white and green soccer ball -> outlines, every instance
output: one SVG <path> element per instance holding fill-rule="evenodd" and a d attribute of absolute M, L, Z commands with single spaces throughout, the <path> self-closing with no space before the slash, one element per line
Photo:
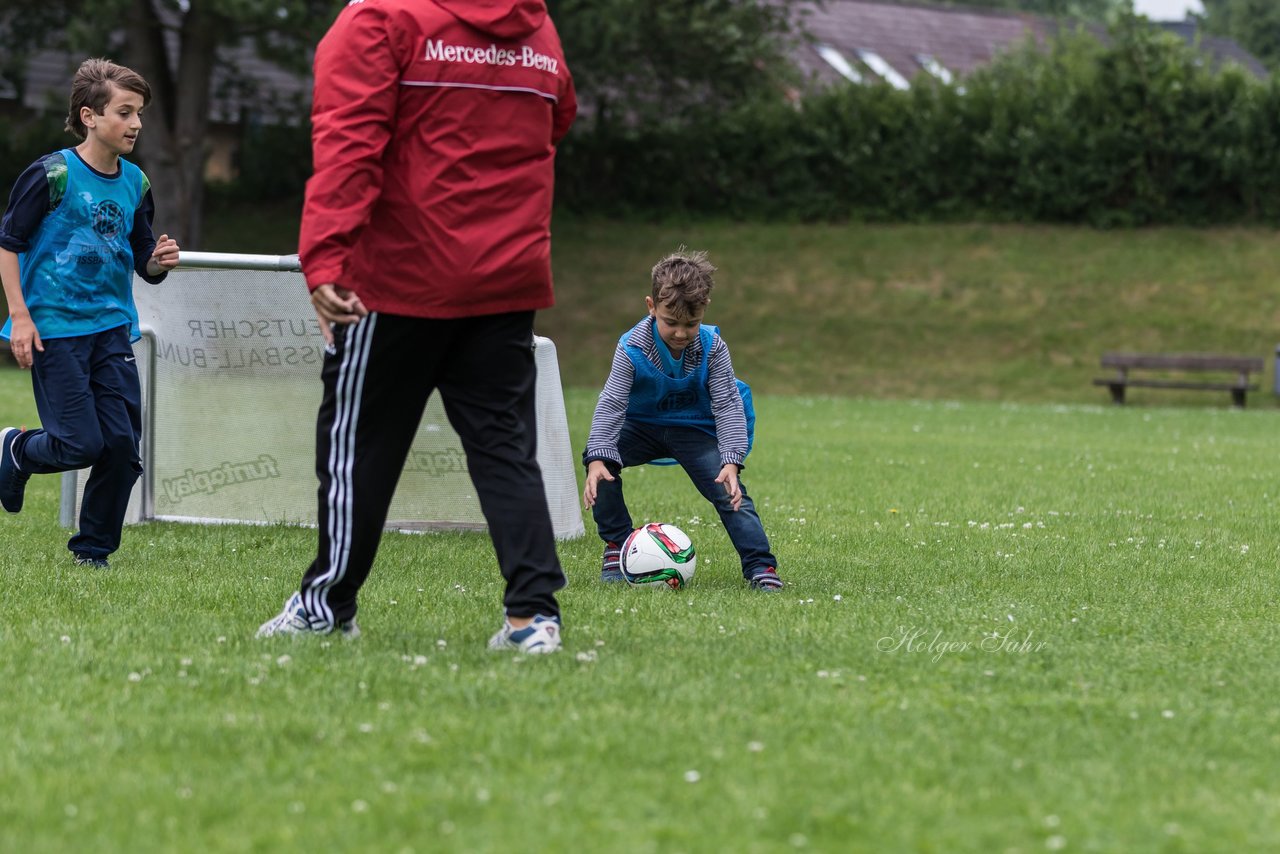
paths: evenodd
<path fill-rule="evenodd" d="M 625 581 L 633 586 L 683 588 L 693 576 L 696 564 L 695 550 L 690 538 L 679 528 L 671 524 L 653 522 L 638 528 L 627 538 L 621 550 L 620 568 Z"/>

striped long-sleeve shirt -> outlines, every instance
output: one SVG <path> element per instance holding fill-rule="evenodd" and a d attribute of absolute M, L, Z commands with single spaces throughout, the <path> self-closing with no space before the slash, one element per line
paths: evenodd
<path fill-rule="evenodd" d="M 728 346 L 718 334 L 713 337 L 708 358 L 708 387 L 716 428 L 716 437 L 721 463 L 742 465 L 748 450 L 747 423 L 742 399 L 738 390 Z M 610 372 L 595 408 L 583 462 L 602 460 L 622 464 L 617 444 L 625 418 L 636 370 L 620 341 L 615 352 Z M 662 363 L 654 338 L 652 323 L 641 323 L 631 336 L 631 344 L 640 348 L 648 359 L 661 371 Z M 681 361 L 684 376 L 694 372 L 705 355 L 699 335 L 684 350 Z"/>

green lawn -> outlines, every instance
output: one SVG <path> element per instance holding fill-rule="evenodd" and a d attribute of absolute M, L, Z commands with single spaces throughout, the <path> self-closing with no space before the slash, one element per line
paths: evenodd
<path fill-rule="evenodd" d="M 995 226 L 766 226 L 743 224 L 641 226 L 569 221 L 556 230 L 555 252 L 558 305 L 540 320 L 541 332 L 562 343 L 566 383 L 590 386 L 601 381 L 613 342 L 642 309 L 650 266 L 681 243 L 708 249 L 721 270 L 707 318 L 721 327 L 744 376 L 762 391 L 908 399 L 976 399 L 1054 402 L 1103 402 L 1107 392 L 1090 384 L 1105 350 L 1214 351 L 1271 357 L 1280 338 L 1280 303 L 1276 298 L 1275 271 L 1280 239 L 1271 231 L 1166 229 L 1117 233 L 1067 228 Z M 1220 405 L 1227 395 L 1135 393 L 1137 401 Z"/>
<path fill-rule="evenodd" d="M 362 601 L 360 640 L 252 638 L 297 582 L 314 546 L 309 530 L 152 524 L 131 528 L 108 573 L 71 567 L 57 523 L 57 478 L 33 478 L 22 516 L 0 518 L 0 728 L 0 851 L 633 851 L 1226 852 L 1280 849 L 1280 740 L 1275 505 L 1276 413 L 1202 404 L 1184 408 L 887 400 L 762 393 L 756 447 L 745 473 L 790 587 L 773 597 L 745 590 L 724 533 L 677 471 L 628 471 L 628 493 L 637 518 L 673 521 L 690 533 L 700 551 L 697 576 L 681 594 L 599 585 L 597 540 L 564 542 L 566 647 L 557 657 L 524 659 L 486 653 L 483 642 L 497 626 L 500 581 L 483 534 L 388 535 Z M 35 423 L 24 374 L 0 369 L 0 421 Z M 567 393 L 574 447 L 581 446 L 595 392 L 580 385 Z"/>
<path fill-rule="evenodd" d="M 1280 338 L 1280 303 L 1275 285 L 1280 236 L 1273 230 L 1168 228 L 1103 232 L 1085 228 L 982 225 L 769 225 L 701 222 L 653 224 L 560 218 L 554 225 L 553 252 L 558 305 L 538 317 L 539 332 L 557 341 L 565 385 L 596 388 L 603 382 L 616 339 L 642 315 L 651 265 L 681 244 L 709 250 L 720 270 L 707 321 L 721 326 L 740 374 L 761 392 L 908 399 L 946 399 L 1089 403 L 1107 401 L 1107 390 L 1090 385 L 1104 350 L 1240 353 L 1267 358 L 1268 370 L 1251 405 L 1273 406 L 1271 361 Z M 207 249 L 288 253 L 296 250 L 297 210 L 269 208 L 210 217 Z M 1131 394 L 1136 403 L 1218 407 L 1228 400 L 1227 393 L 1136 391 Z"/>

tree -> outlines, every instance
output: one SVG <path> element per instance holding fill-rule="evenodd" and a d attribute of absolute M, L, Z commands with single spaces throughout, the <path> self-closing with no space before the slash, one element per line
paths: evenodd
<path fill-rule="evenodd" d="M 0 76 L 20 86 L 24 56 L 39 47 L 64 48 L 80 55 L 108 55 L 135 68 L 150 81 L 155 97 L 146 115 L 139 155 L 152 180 L 159 214 L 184 245 L 194 246 L 201 232 L 204 146 L 215 69 L 227 70 L 226 48 L 250 39 L 264 46 L 273 61 L 305 74 L 309 52 L 346 0 L 37 0 L 0 16 L 6 44 L 23 47 L 0 56 Z M 549 0 L 548 6 L 562 37 L 585 110 L 582 125 L 682 120 L 701 111 L 723 109 L 761 97 L 778 97 L 796 74 L 786 55 L 787 39 L 797 37 L 794 12 L 802 0 Z"/>
<path fill-rule="evenodd" d="M 110 56 L 140 72 L 150 83 L 154 97 L 144 116 L 144 131 L 139 144 L 139 156 L 151 180 L 160 224 L 184 246 L 198 246 L 202 225 L 207 132 L 216 69 L 222 68 L 235 79 L 235 68 L 228 68 L 227 47 L 251 43 L 278 65 L 306 74 L 308 54 L 346 0 L 39 0 L 8 13 L 0 23 L 9 44 L 21 46 L 0 58 L 0 75 L 22 91 L 25 60 L 37 48 L 54 48 L 85 56 Z"/>
<path fill-rule="evenodd" d="M 787 39 L 798 37 L 793 13 L 800 0 L 549 0 L 548 6 L 561 37 L 581 102 L 587 107 L 582 121 L 595 123 L 597 129 L 625 119 L 632 122 L 681 121 L 696 112 L 721 109 L 764 95 L 779 95 L 796 75 L 786 55 Z"/>
<path fill-rule="evenodd" d="M 1232 38 L 1252 53 L 1271 69 L 1280 69 L 1280 5 L 1273 0 L 1203 0 L 1204 12 L 1201 18 L 1207 32 Z"/>

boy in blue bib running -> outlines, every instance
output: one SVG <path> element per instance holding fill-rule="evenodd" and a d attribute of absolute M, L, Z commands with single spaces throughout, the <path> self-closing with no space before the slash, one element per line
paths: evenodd
<path fill-rule="evenodd" d="M 150 100 L 150 87 L 140 75 L 102 58 L 83 61 L 73 80 L 66 130 L 82 141 L 77 146 L 49 154 L 27 168 L 16 182 L 0 226 L 0 275 L 10 315 L 0 334 L 7 341 L 20 367 L 32 370 L 33 389 L 42 428 L 28 431 L 10 427 L 0 430 L 0 505 L 10 513 L 20 512 L 29 475 L 93 467 L 83 494 L 78 531 L 67 544 L 79 565 L 107 568 L 109 555 L 118 549 L 130 494 L 140 474 L 141 403 L 138 371 L 131 344 L 141 336 L 132 291 L 134 272 L 152 284 L 159 283 L 179 261 L 179 246 L 166 235 L 154 238 L 151 225 L 154 209 L 149 181 L 139 168 L 121 157 L 132 152 L 141 126 L 141 113 Z"/>
<path fill-rule="evenodd" d="M 583 459 L 587 469 L 583 504 L 591 509 L 604 547 L 601 581 L 621 581 L 620 547 L 634 527 L 623 497 L 621 469 L 668 459 L 681 466 L 702 495 L 713 504 L 740 558 L 744 577 L 753 589 L 776 591 L 783 587 L 765 530 L 738 474 L 751 447 L 754 419 L 749 388 L 735 377 L 729 351 L 717 328 L 702 323 L 717 271 L 704 253 L 681 250 L 661 260 L 652 270 L 652 294 L 646 297 L 648 315 L 619 339 L 610 373 L 597 403 Z"/>

